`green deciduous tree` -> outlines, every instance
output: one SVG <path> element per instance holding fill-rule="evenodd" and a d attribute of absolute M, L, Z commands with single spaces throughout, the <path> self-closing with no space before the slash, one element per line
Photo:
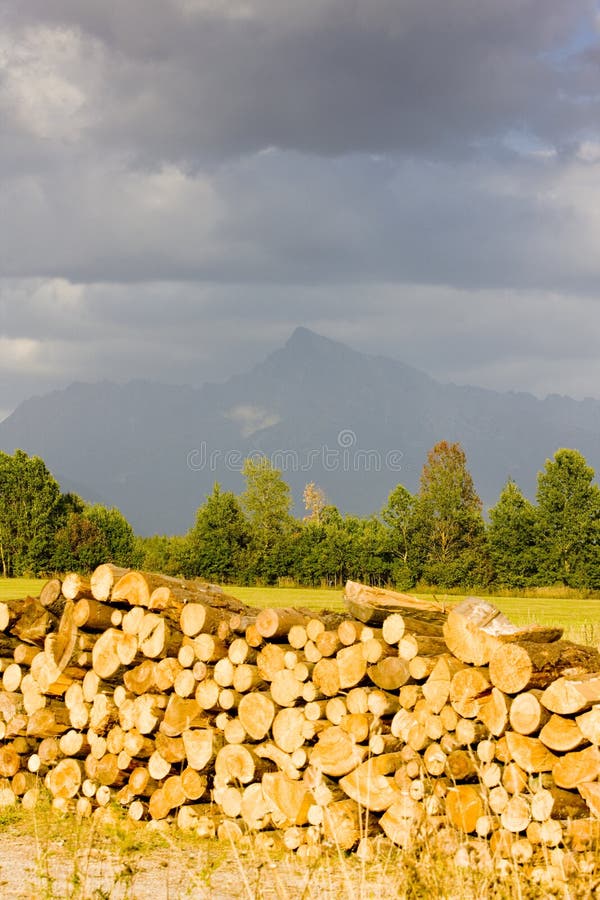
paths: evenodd
<path fill-rule="evenodd" d="M 290 488 L 282 477 L 281 471 L 275 468 L 268 457 L 246 458 L 241 471 L 246 480 L 246 489 L 242 495 L 242 507 L 246 514 L 250 527 L 250 535 L 246 566 L 249 576 L 271 583 L 280 575 L 286 574 L 286 564 L 289 564 L 289 549 L 286 545 L 286 541 L 292 531 L 294 523 L 290 513 L 292 502 Z"/>
<path fill-rule="evenodd" d="M 71 507 L 63 526 L 58 529 L 54 538 L 54 548 L 52 556 L 52 568 L 56 571 L 69 571 L 89 572 L 98 565 L 109 561 L 117 565 L 128 567 L 135 567 L 140 564 L 141 558 L 136 548 L 135 536 L 132 528 L 120 511 L 115 508 L 108 508 L 98 504 L 88 506 L 79 501 L 79 506 L 71 500 L 67 505 Z"/>
<path fill-rule="evenodd" d="M 482 506 L 466 464 L 466 455 L 460 444 L 441 441 L 430 450 L 421 475 L 419 492 L 415 504 L 413 542 L 416 573 L 429 583 L 450 587 L 483 581 L 489 577 Z"/>
<path fill-rule="evenodd" d="M 228 491 L 222 491 L 219 484 L 215 483 L 211 494 L 197 511 L 195 523 L 187 537 L 187 574 L 218 581 L 233 581 L 240 572 L 242 564 L 242 552 L 248 541 L 249 532 L 248 525 L 235 495 Z"/>
<path fill-rule="evenodd" d="M 510 478 L 503 489 L 497 503 L 489 512 L 488 541 L 495 582 L 510 587 L 522 587 L 535 583 L 536 569 L 536 509 L 524 496 L 515 482 Z"/>
<path fill-rule="evenodd" d="M 537 503 L 537 563 L 542 583 L 548 584 L 560 581 L 569 586 L 578 587 L 592 586 L 597 577 L 599 548 L 598 535 L 600 524 L 600 489 L 594 482 L 594 471 L 578 451 L 564 448 L 557 451 L 552 460 L 547 460 L 544 469 L 538 474 Z"/>
<path fill-rule="evenodd" d="M 126 567 L 135 567 L 138 563 L 135 551 L 135 537 L 132 527 L 118 508 L 108 508 L 99 504 L 95 504 L 86 508 L 84 515 L 88 521 L 95 525 L 103 535 L 105 540 L 107 555 L 106 559 L 116 565 Z"/>
<path fill-rule="evenodd" d="M 193 577 L 196 573 L 189 570 L 189 544 L 187 536 L 152 535 L 154 536 L 136 537 L 135 546 L 135 551 L 139 567 L 147 571 L 161 572 L 167 575 L 176 576 Z"/>
<path fill-rule="evenodd" d="M 54 538 L 54 545 L 51 564 L 54 571 L 61 572 L 73 571 L 82 572 L 88 572 L 109 559 L 108 550 L 104 534 L 97 524 L 92 521 L 82 512 L 72 510 L 67 516 L 66 523 L 56 531 Z"/>
<path fill-rule="evenodd" d="M 410 564 L 412 541 L 412 533 L 415 525 L 414 516 L 416 499 L 402 484 L 398 484 L 389 495 L 387 504 L 382 511 L 382 518 L 388 529 L 389 552 L 392 558 L 391 569 L 391 579 L 399 588 L 406 589 L 414 584 L 415 573 Z"/>
<path fill-rule="evenodd" d="M 36 574 L 48 571 L 52 554 L 54 534 L 61 521 L 64 510 L 60 503 L 61 497 L 59 485 L 39 457 L 29 455 L 18 449 L 13 456 L 0 452 L 0 563 L 2 574 L 15 576 L 30 573 Z"/>

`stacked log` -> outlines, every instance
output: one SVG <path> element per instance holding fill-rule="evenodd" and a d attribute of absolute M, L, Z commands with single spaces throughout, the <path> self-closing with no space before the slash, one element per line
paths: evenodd
<path fill-rule="evenodd" d="M 494 854 L 525 862 L 553 848 L 588 849 L 600 832 L 600 656 L 595 649 L 563 640 L 560 628 L 517 628 L 488 602 L 473 597 L 453 607 L 348 582 L 345 595 L 348 614 L 320 613 L 302 609 L 251 609 L 213 585 L 102 565 L 87 579 L 74 574 L 47 582 L 39 597 L 0 603 L 0 804 L 33 803 L 41 782 L 51 794 L 54 806 L 87 815 L 115 800 L 135 819 L 172 819 L 179 827 L 233 839 L 247 831 L 281 830 L 285 846 L 307 853 L 320 838 L 365 853 L 371 836 L 380 833 L 405 848 L 423 833 L 450 825 L 475 839 L 487 839 Z"/>

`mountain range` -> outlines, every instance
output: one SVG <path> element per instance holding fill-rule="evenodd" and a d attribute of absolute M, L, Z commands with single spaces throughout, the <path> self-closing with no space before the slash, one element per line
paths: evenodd
<path fill-rule="evenodd" d="M 529 497 L 535 496 L 536 474 L 559 447 L 576 447 L 597 471 L 600 464 L 600 401 L 551 395 L 542 400 L 526 393 L 502 393 L 480 388 L 441 383 L 425 373 L 392 358 L 364 354 L 303 328 L 297 328 L 284 346 L 248 372 L 218 384 L 208 383 L 198 388 L 137 381 L 126 383 L 75 383 L 64 389 L 26 400 L 0 424 L 0 449 L 10 453 L 19 448 L 42 457 L 65 491 L 72 490 L 87 500 L 119 507 L 139 534 L 182 533 L 192 525 L 195 511 L 218 480 L 224 488 L 240 492 L 245 487 L 240 470 L 244 458 L 252 454 L 268 454 L 293 490 L 298 515 L 302 514 L 302 492 L 306 482 L 316 481 L 339 510 L 363 515 L 378 511 L 398 481 L 415 491 L 427 452 L 438 440 L 460 441 L 484 505 L 494 504 L 508 476 L 513 477 Z"/>

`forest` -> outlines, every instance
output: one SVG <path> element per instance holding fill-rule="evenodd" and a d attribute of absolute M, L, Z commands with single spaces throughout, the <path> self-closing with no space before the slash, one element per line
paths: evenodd
<path fill-rule="evenodd" d="M 19 450 L 12 455 L 0 452 L 0 572 L 3 576 L 46 575 L 68 571 L 88 572 L 103 562 L 230 584 L 286 584 L 337 586 L 349 579 L 406 590 L 423 586 L 450 589 L 523 588 L 556 585 L 590 591 L 600 590 L 600 492 L 593 469 L 576 449 L 559 448 L 538 473 L 535 503 L 528 500 L 514 480 L 508 479 L 495 505 L 484 513 L 462 445 L 441 440 L 427 453 L 416 494 L 397 484 L 381 510 L 366 518 L 340 512 L 313 481 L 304 486 L 304 517 L 292 516 L 293 500 L 289 486 L 268 457 L 249 457 L 244 463 L 245 490 L 238 496 L 216 484 L 197 510 L 194 522 L 186 535 L 139 537 L 119 509 L 86 503 L 74 493 L 64 493 L 42 459 Z"/>

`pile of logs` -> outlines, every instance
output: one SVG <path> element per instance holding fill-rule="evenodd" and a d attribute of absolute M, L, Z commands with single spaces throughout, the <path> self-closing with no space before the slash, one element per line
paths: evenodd
<path fill-rule="evenodd" d="M 126 808 L 131 819 L 175 820 L 179 827 L 234 839 L 249 831 L 280 830 L 286 847 L 303 850 L 324 839 L 344 849 L 368 847 L 371 836 L 382 833 L 405 848 L 426 831 L 452 827 L 488 844 L 494 854 L 527 863 L 539 849 L 562 847 L 587 851 L 600 836 L 600 657 L 597 650 L 562 640 L 562 630 L 534 626 L 519 630 L 488 602 L 473 597 L 449 608 L 409 596 L 347 583 L 345 614 L 295 609 L 251 609 L 213 585 L 121 569 L 106 563 L 88 579 L 74 574 L 47 582 L 39 597 L 0 603 L 0 805 L 35 803 L 42 783 L 56 806 L 86 816 L 114 801 Z"/>

